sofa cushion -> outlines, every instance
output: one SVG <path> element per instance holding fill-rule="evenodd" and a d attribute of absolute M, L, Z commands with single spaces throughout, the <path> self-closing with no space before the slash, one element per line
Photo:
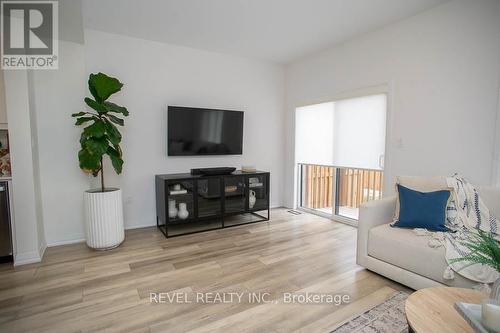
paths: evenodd
<path fill-rule="evenodd" d="M 398 188 L 400 207 L 399 219 L 393 224 L 394 227 L 411 228 L 423 228 L 434 231 L 449 231 L 445 225 L 446 219 L 446 207 L 451 192 L 447 190 L 428 192 L 421 192 L 410 189 L 398 184 Z"/>
<path fill-rule="evenodd" d="M 399 195 L 397 186 L 398 184 L 416 191 L 425 192 L 430 192 L 442 190 L 451 190 L 446 181 L 446 177 L 440 176 L 427 177 L 423 176 L 398 176 L 396 179 L 396 189 L 397 199 L 394 220 L 398 220 L 399 218 L 400 203 L 399 202 Z"/>
<path fill-rule="evenodd" d="M 447 285 L 469 287 L 471 282 L 455 273 L 455 279 L 451 280 L 444 280 L 443 275 L 444 271 L 447 266 L 444 255 L 445 247 L 433 248 L 428 246 L 429 237 L 425 236 L 418 236 L 410 229 L 393 228 L 388 224 L 384 224 L 370 229 L 368 237 L 368 255 L 377 259 L 436 281 Z"/>

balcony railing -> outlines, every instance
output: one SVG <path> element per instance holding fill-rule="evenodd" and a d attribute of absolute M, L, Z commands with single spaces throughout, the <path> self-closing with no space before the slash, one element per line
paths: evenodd
<path fill-rule="evenodd" d="M 332 207 L 333 199 L 333 191 L 336 175 L 335 168 L 331 167 L 315 165 L 302 165 L 303 179 L 303 194 L 302 206 L 309 208 L 316 209 Z"/>
<path fill-rule="evenodd" d="M 357 218 L 357 208 L 364 202 L 382 198 L 383 176 L 383 171 L 351 168 L 339 168 L 328 166 L 301 164 L 301 201 L 300 206 L 325 212 L 333 212 L 332 207 L 335 207 L 335 214 L 342 215 L 353 218 Z"/>
<path fill-rule="evenodd" d="M 340 170 L 339 199 L 339 205 L 355 208 L 359 207 L 361 203 L 373 200 L 379 199 L 382 197 L 383 177 L 383 171 L 377 170 L 370 170 L 347 168 L 341 168 Z"/>

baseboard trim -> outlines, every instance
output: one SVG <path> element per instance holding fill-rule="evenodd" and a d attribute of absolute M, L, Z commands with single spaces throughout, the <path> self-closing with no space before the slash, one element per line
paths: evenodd
<path fill-rule="evenodd" d="M 47 245 L 47 247 L 52 247 L 65 245 L 69 245 L 73 244 L 82 243 L 86 241 L 84 238 L 79 238 L 77 239 L 66 240 L 60 241 L 52 242 Z"/>
<path fill-rule="evenodd" d="M 36 251 L 32 251 L 32 252 L 23 253 L 19 254 L 19 253 L 14 255 L 14 266 L 18 266 L 35 263 L 41 262 L 40 252 Z"/>
<path fill-rule="evenodd" d="M 46 242 L 44 242 L 40 244 L 39 251 L 38 250 L 39 254 L 40 260 L 42 260 L 45 252 L 47 248 L 47 246 Z"/>
<path fill-rule="evenodd" d="M 45 242 L 42 242 L 39 247 L 37 251 L 33 251 L 24 253 L 20 253 L 14 254 L 14 266 L 18 266 L 35 263 L 38 263 L 42 261 L 44 254 L 46 250 L 47 246 Z"/>
<path fill-rule="evenodd" d="M 126 225 L 125 230 L 132 230 L 136 229 L 147 228 L 156 227 L 156 222 L 155 224 L 145 225 L 137 225 L 127 226 Z"/>

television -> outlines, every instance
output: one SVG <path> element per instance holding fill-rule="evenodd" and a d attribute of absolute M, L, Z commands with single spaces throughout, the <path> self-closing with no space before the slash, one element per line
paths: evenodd
<path fill-rule="evenodd" d="M 235 111 L 212 109 L 187 107 L 173 106 L 168 106 L 168 156 L 185 156 L 208 155 L 235 155 L 242 154 L 243 136 L 243 123 L 244 113 L 241 111 Z"/>

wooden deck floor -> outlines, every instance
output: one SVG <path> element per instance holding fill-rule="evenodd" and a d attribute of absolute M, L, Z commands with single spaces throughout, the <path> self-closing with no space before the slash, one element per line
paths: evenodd
<path fill-rule="evenodd" d="M 271 221 L 168 239 L 154 228 L 139 229 L 127 231 L 125 244 L 115 250 L 100 252 L 89 250 L 83 243 L 47 249 L 42 263 L 14 268 L 10 265 L 0 265 L 0 332 L 212 332 L 216 331 L 233 332 L 328 332 L 340 323 L 381 302 L 396 290 L 408 290 L 393 282 L 363 269 L 355 264 L 356 229 L 327 219 L 307 214 L 293 215 L 282 209 L 274 209 Z M 150 301 L 150 293 L 175 292 L 192 296 L 199 292 L 206 296 L 216 292 L 269 293 L 268 303 L 236 302 L 212 304 L 178 302 L 159 304 Z M 339 306 L 328 304 L 283 304 L 285 292 L 298 294 L 308 292 L 349 295 L 351 299 L 350 303 Z"/>

